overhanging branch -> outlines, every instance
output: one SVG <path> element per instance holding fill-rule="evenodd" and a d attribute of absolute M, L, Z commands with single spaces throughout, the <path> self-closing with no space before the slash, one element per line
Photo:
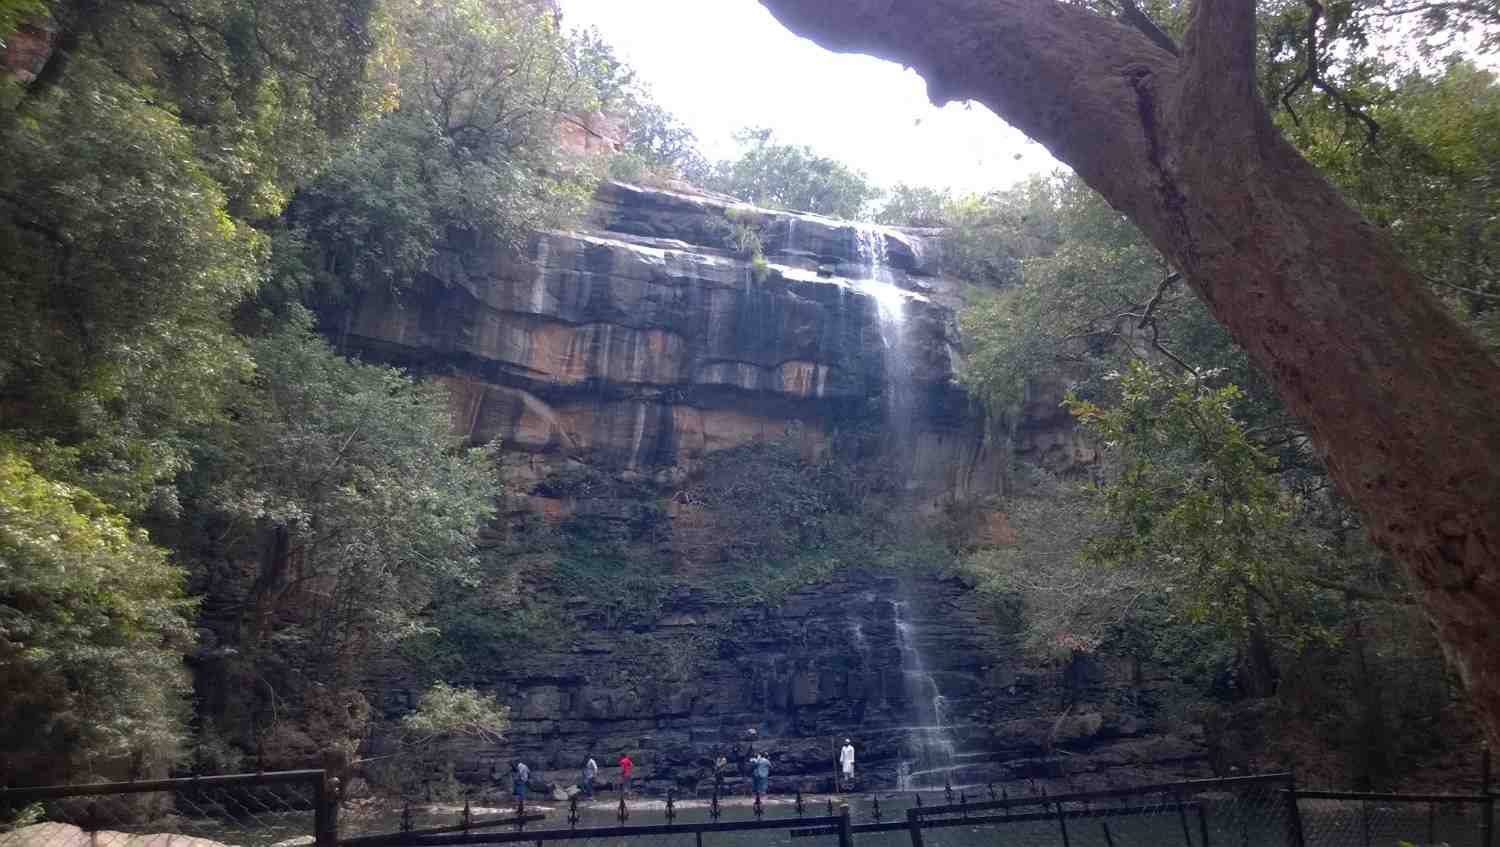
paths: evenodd
<path fill-rule="evenodd" d="M 1145 14 L 1133 0 L 1121 0 L 1121 17 L 1145 35 L 1155 44 L 1175 56 L 1180 55 L 1180 50 L 1176 42 L 1155 23 L 1149 16 Z"/>

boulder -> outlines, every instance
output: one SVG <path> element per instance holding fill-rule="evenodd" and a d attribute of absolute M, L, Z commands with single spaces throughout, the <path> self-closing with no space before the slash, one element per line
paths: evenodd
<path fill-rule="evenodd" d="M 166 833 L 138 834 L 106 830 L 98 831 L 85 831 L 72 824 L 52 822 L 44 822 L 26 826 L 9 832 L 0 833 L 0 847 L 226 847 L 220 842 L 186 835 Z"/>

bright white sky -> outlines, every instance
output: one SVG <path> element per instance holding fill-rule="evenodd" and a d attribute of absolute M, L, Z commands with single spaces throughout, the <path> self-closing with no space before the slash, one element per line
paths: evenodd
<path fill-rule="evenodd" d="M 731 134 L 746 126 L 769 126 L 783 142 L 804 144 L 867 173 L 879 185 L 909 182 L 972 191 L 1008 186 L 1029 175 L 1059 167 L 1043 147 L 1028 140 L 983 107 L 952 104 L 940 111 L 928 102 L 923 81 L 915 72 L 870 57 L 833 54 L 785 30 L 756 0 L 559 0 L 567 27 L 596 27 L 650 87 L 658 101 L 696 131 L 704 154 L 714 161 L 738 154 Z"/>

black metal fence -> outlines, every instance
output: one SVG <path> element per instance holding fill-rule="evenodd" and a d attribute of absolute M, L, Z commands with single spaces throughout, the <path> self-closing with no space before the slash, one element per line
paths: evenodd
<path fill-rule="evenodd" d="M 617 807 L 592 804 L 584 815 L 576 797 L 554 812 L 563 819 L 549 822 L 534 806 L 480 818 L 466 805 L 455 821 L 416 829 L 408 809 L 398 830 L 339 839 L 337 810 L 321 770 L 0 790 L 0 847 L 210 847 L 169 839 L 185 835 L 244 847 L 445 847 L 457 845 L 583 842 L 576 847 L 702 847 L 707 839 L 716 847 L 804 843 L 811 838 L 848 847 L 989 847 L 1347 847 L 1498 847 L 1494 819 L 1497 796 L 1486 789 L 1478 794 L 1384 794 L 1299 790 L 1290 773 L 1199 780 L 1049 796 L 1034 788 L 1018 797 L 992 785 L 949 790 L 927 800 L 915 793 L 854 796 L 859 812 L 835 798 L 754 798 L 753 805 L 721 805 L 717 793 L 706 803 L 619 800 Z"/>
<path fill-rule="evenodd" d="M 0 847 L 166 847 L 168 835 L 249 847 L 331 847 L 337 842 L 337 811 L 321 769 L 143 781 L 0 789 Z M 181 838 L 171 847 L 188 847 Z"/>

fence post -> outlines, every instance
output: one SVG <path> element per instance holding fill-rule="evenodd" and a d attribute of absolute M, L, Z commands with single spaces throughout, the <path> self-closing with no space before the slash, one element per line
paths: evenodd
<path fill-rule="evenodd" d="M 1070 847 L 1070 842 L 1069 833 L 1067 828 L 1066 819 L 1062 802 L 1057 802 L 1056 807 L 1058 824 L 1059 824 L 1062 843 L 1063 847 Z"/>
<path fill-rule="evenodd" d="M 1495 828 L 1494 819 L 1495 796 L 1491 791 L 1491 752 L 1487 744 L 1482 751 L 1481 768 L 1481 794 L 1484 795 L 1481 824 L 1482 829 L 1481 836 L 1482 847 L 1494 847 L 1494 832 Z"/>
<path fill-rule="evenodd" d="M 839 814 L 840 819 L 838 827 L 839 847 L 853 847 L 853 837 L 851 829 L 850 809 L 847 803 L 840 805 Z"/>
<path fill-rule="evenodd" d="M 1305 847 L 1304 835 L 1297 798 L 1295 778 L 1294 774 L 1288 777 L 1287 787 L 1282 793 L 1287 805 L 1287 817 L 1288 835 L 1292 847 Z"/>
<path fill-rule="evenodd" d="M 912 847 L 924 847 L 923 836 L 921 830 L 919 810 L 915 808 L 907 809 L 907 820 L 911 843 Z"/>
<path fill-rule="evenodd" d="M 1186 847 L 1193 847 L 1185 806 L 1185 797 L 1183 792 L 1179 789 L 1174 794 L 1178 813 Z"/>
<path fill-rule="evenodd" d="M 332 790 L 329 777 L 325 770 L 316 778 L 314 786 L 314 835 L 316 847 L 336 847 L 338 839 L 336 792 Z"/>

